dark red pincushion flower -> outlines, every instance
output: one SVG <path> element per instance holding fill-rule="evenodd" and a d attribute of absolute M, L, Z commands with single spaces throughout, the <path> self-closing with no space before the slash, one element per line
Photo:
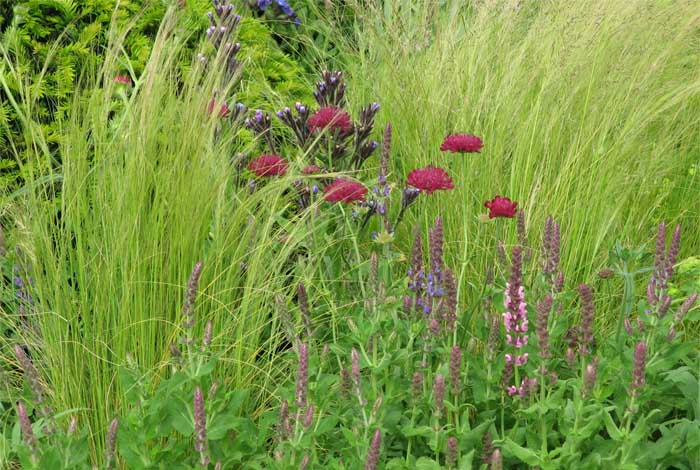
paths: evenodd
<path fill-rule="evenodd" d="M 478 137 L 474 135 L 464 134 L 453 134 L 447 136 L 444 140 L 440 148 L 441 151 L 457 152 L 462 153 L 467 153 L 480 152 L 483 146 L 482 140 Z"/>
<path fill-rule="evenodd" d="M 130 85 L 133 83 L 132 82 L 131 78 L 127 75 L 118 75 L 114 78 L 114 82 L 120 84 L 126 85 Z"/>
<path fill-rule="evenodd" d="M 222 103 L 219 108 L 218 115 L 218 117 L 223 118 L 228 117 L 230 114 L 230 109 L 227 105 L 226 103 Z M 207 109 L 208 114 L 212 114 L 216 106 L 216 102 L 213 98 L 208 104 Z"/>
<path fill-rule="evenodd" d="M 316 174 L 321 173 L 322 169 L 319 166 L 315 165 L 308 165 L 301 170 L 301 173 L 307 175 L 312 175 Z"/>
<path fill-rule="evenodd" d="M 423 192 L 430 194 L 438 190 L 448 190 L 455 189 L 452 180 L 448 174 L 444 169 L 431 166 L 426 166 L 428 167 L 413 170 L 408 175 L 407 180 L 407 184 L 416 188 Z"/>
<path fill-rule="evenodd" d="M 247 168 L 257 176 L 262 177 L 283 175 L 286 173 L 288 166 L 288 162 L 278 155 L 270 154 L 266 154 L 258 157 L 250 162 Z"/>
<path fill-rule="evenodd" d="M 365 186 L 357 182 L 341 178 L 338 178 L 324 189 L 324 197 L 327 202 L 339 202 L 350 203 L 356 201 L 364 201 L 364 196 L 368 191 Z"/>
<path fill-rule="evenodd" d="M 350 115 L 342 110 L 342 109 L 334 107 L 323 107 L 308 119 L 307 124 L 311 130 L 311 131 L 322 130 L 328 127 L 331 129 L 340 129 L 344 134 L 350 131 L 352 127 Z"/>
<path fill-rule="evenodd" d="M 496 195 L 493 200 L 485 202 L 484 206 L 489 209 L 489 218 L 503 217 L 508 218 L 513 218 L 517 212 L 516 205 L 517 207 L 517 202 L 512 201 L 508 198 Z"/>

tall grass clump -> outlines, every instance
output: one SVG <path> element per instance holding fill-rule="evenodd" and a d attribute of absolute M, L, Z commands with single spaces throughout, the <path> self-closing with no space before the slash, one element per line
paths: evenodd
<path fill-rule="evenodd" d="M 240 163 L 247 139 L 242 134 L 241 108 L 230 104 L 237 91 L 239 65 L 232 63 L 224 45 L 201 43 L 207 58 L 182 57 L 183 33 L 177 30 L 174 7 L 164 20 L 142 75 L 134 83 L 116 75 L 117 66 L 126 60 L 119 52 L 124 33 L 116 31 L 103 68 L 96 74 L 85 73 L 86 92 L 79 93 L 73 103 L 70 119 L 62 123 L 60 146 L 62 165 L 45 173 L 31 172 L 24 190 L 13 194 L 13 206 L 4 213 L 12 229 L 16 252 L 10 252 L 31 291 L 31 299 L 20 312 L 10 308 L 3 314 L 3 329 L 13 333 L 2 340 L 2 360 L 5 370 L 19 371 L 14 348 L 22 347 L 34 362 L 57 410 L 73 410 L 80 428 L 88 427 L 95 436 L 93 452 L 104 450 L 104 434 L 128 390 L 117 372 L 128 358 L 146 373 L 149 384 L 168 374 L 167 362 L 183 336 L 182 310 L 188 276 L 198 261 L 203 261 L 198 297 L 192 309 L 197 320 L 193 335 L 201 337 L 204 325 L 211 321 L 210 348 L 220 356 L 228 387 L 239 388 L 244 385 L 254 391 L 245 412 L 252 413 L 261 404 L 282 367 L 274 364 L 275 352 L 283 348 L 271 322 L 274 294 L 284 287 L 298 229 L 288 228 L 284 244 L 280 238 L 284 224 L 279 216 L 290 203 L 281 188 L 288 186 L 281 178 L 273 179 L 250 195 Z M 23 114 L 25 136 L 37 159 L 45 158 L 46 144 L 40 126 L 33 125 L 31 103 L 17 102 L 17 111 Z M 184 74 L 177 64 L 184 59 L 193 64 Z M 14 71 L 7 62 L 2 80 Z"/>
<path fill-rule="evenodd" d="M 348 81 L 358 99 L 381 96 L 382 114 L 394 124 L 396 160 L 393 171 L 405 174 L 417 164 L 433 163 L 448 166 L 455 180 L 466 182 L 424 215 L 425 223 L 438 212 L 444 214 L 446 234 L 457 242 L 448 248 L 447 256 L 462 267 L 462 281 L 484 272 L 487 253 L 479 247 L 479 238 L 496 236 L 497 228 L 480 224 L 483 203 L 498 194 L 517 200 L 528 213 L 528 225 L 540 231 L 549 212 L 565 219 L 565 245 L 571 248 L 562 254 L 562 263 L 574 286 L 600 268 L 609 247 L 617 237 L 641 244 L 661 219 L 697 226 L 697 214 L 691 202 L 700 188 L 700 137 L 697 132 L 700 118 L 700 13 L 695 2 L 626 1 L 586 2 L 446 1 L 439 8 L 436 2 L 388 0 L 379 5 L 365 2 L 358 6 L 359 22 L 350 44 L 346 44 Z M 480 154 L 465 156 L 442 154 L 436 150 L 446 135 L 464 131 L 480 136 L 486 143 Z M 700 248 L 700 234 L 696 231 L 684 238 L 684 249 L 693 254 Z"/>

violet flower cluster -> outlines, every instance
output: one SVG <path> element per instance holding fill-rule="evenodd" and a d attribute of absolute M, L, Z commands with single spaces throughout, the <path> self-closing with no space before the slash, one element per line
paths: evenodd
<path fill-rule="evenodd" d="M 249 0 L 249 5 L 254 9 L 261 12 L 270 12 L 274 18 L 283 18 L 293 22 L 293 23 L 297 28 L 300 24 L 300 20 L 295 10 L 291 6 L 287 0 Z"/>
<path fill-rule="evenodd" d="M 374 120 L 379 108 L 379 104 L 371 103 L 360 111 L 357 122 L 353 123 L 348 113 L 344 111 L 346 87 L 342 72 L 323 71 L 321 75 L 321 80 L 316 83 L 313 95 L 320 109 L 313 114 L 307 105 L 297 102 L 294 109 L 286 107 L 276 113 L 283 124 L 291 129 L 299 146 L 306 151 L 313 143 L 320 142 L 319 149 L 330 148 L 328 169 L 334 171 L 360 168 L 379 146 L 378 142 L 370 139 L 374 126 Z M 261 113 L 246 121 L 246 125 L 259 135 L 265 135 L 267 144 L 274 151 L 270 132 L 269 117 Z M 316 165 L 316 154 L 309 152 L 310 164 Z"/>
<path fill-rule="evenodd" d="M 562 292 L 564 285 L 564 275 L 560 268 L 560 228 L 559 223 L 554 220 L 551 215 L 546 218 L 542 247 L 542 271 L 548 283 L 554 292 Z"/>
<path fill-rule="evenodd" d="M 411 266 L 408 271 L 408 289 L 414 293 L 405 296 L 403 307 L 406 312 L 417 311 L 422 312 L 426 317 L 431 332 L 436 335 L 442 330 L 451 331 L 456 327 L 457 315 L 457 296 L 456 279 L 450 270 L 444 267 L 443 256 L 443 237 L 442 218 L 438 217 L 433 228 L 429 229 L 429 245 L 430 267 L 427 273 L 423 265 L 423 253 L 420 232 L 416 229 L 411 259 Z"/>
<path fill-rule="evenodd" d="M 235 74 L 238 68 L 239 63 L 237 59 L 237 55 L 241 47 L 240 43 L 232 42 L 234 35 L 234 30 L 241 20 L 241 16 L 233 13 L 234 7 L 231 2 L 224 0 L 212 0 L 214 11 L 207 14 L 210 22 L 210 26 L 206 31 L 206 35 L 222 57 L 225 65 L 224 76 L 226 81 L 229 81 Z"/>
<path fill-rule="evenodd" d="M 658 317 L 662 318 L 667 314 L 672 302 L 672 298 L 667 292 L 669 282 L 673 274 L 674 268 L 679 252 L 680 247 L 681 227 L 677 225 L 673 234 L 668 251 L 666 249 L 666 226 L 665 222 L 661 222 L 658 227 L 656 243 L 654 271 L 647 286 L 647 298 L 648 302 L 655 310 Z"/>

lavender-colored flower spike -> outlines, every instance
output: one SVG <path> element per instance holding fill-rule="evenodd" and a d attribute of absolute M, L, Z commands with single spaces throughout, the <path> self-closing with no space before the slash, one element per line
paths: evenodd
<path fill-rule="evenodd" d="M 105 443 L 106 461 L 106 468 L 108 469 L 112 468 L 111 464 L 115 458 L 116 443 L 118 428 L 119 423 L 118 418 L 114 418 L 110 424 L 107 434 Z"/>
<path fill-rule="evenodd" d="M 500 319 L 498 315 L 491 314 L 490 310 L 487 310 L 487 320 L 490 324 L 488 340 L 487 343 L 486 348 L 489 358 L 493 358 L 497 351 L 499 345 L 500 323 Z"/>
<path fill-rule="evenodd" d="M 299 306 L 301 313 L 302 320 L 309 336 L 311 335 L 312 328 L 311 317 L 311 313 L 309 305 L 307 292 L 302 281 L 297 284 L 297 298 Z"/>
<path fill-rule="evenodd" d="M 459 346 L 455 344 L 451 351 L 449 369 L 451 385 L 452 385 L 452 391 L 455 396 L 459 395 L 461 387 L 461 383 L 460 379 L 461 375 L 461 368 L 462 352 Z"/>
<path fill-rule="evenodd" d="M 497 253 L 499 262 L 501 266 L 505 269 L 506 269 L 508 265 L 508 261 L 506 252 L 505 247 L 502 241 L 498 239 L 497 244 Z"/>
<path fill-rule="evenodd" d="M 674 269 L 679 253 L 680 248 L 681 230 L 681 226 L 677 225 L 674 231 L 671 242 L 669 248 L 668 255 L 666 261 L 666 273 L 667 279 L 670 279 L 673 274 Z"/>
<path fill-rule="evenodd" d="M 26 378 L 33 395 L 34 403 L 42 417 L 48 417 L 52 412 L 51 408 L 45 404 L 45 391 L 41 381 L 39 373 L 21 346 L 15 344 L 14 351 Z"/>
<path fill-rule="evenodd" d="M 444 411 L 445 384 L 445 379 L 443 375 L 437 374 L 435 377 L 433 388 L 433 394 L 434 404 L 435 410 L 438 415 L 442 415 Z"/>
<path fill-rule="evenodd" d="M 521 246 L 526 247 L 527 245 L 526 224 L 525 217 L 525 211 L 521 208 L 517 213 L 516 217 L 517 219 L 517 234 L 518 242 Z"/>
<path fill-rule="evenodd" d="M 449 468 L 453 468 L 457 464 L 458 450 L 458 443 L 457 439 L 453 436 L 448 439 L 447 446 L 446 463 Z"/>
<path fill-rule="evenodd" d="M 539 353 L 543 366 L 547 359 L 551 357 L 549 346 L 549 338 L 548 321 L 552 306 L 553 300 L 549 293 L 543 300 L 537 303 L 537 322 L 536 329 L 539 349 Z"/>
<path fill-rule="evenodd" d="M 195 442 L 195 451 L 200 454 L 200 463 L 204 468 L 209 462 L 209 458 L 206 454 L 207 448 L 206 423 L 206 414 L 204 404 L 204 398 L 200 388 L 196 387 L 194 394 L 194 420 Z"/>
<path fill-rule="evenodd" d="M 212 335 L 212 327 L 213 325 L 211 320 L 209 320 L 206 324 L 202 341 L 205 349 L 209 347 L 211 345 Z"/>
<path fill-rule="evenodd" d="M 381 442 L 381 432 L 378 430 L 376 430 L 372 439 L 369 451 L 367 457 L 365 465 L 364 470 L 376 470 L 377 468 L 380 454 Z"/>
<path fill-rule="evenodd" d="M 497 449 L 492 453 L 491 457 L 491 461 L 490 470 L 502 470 L 503 468 L 502 457 L 501 453 L 499 449 Z"/>
<path fill-rule="evenodd" d="M 634 397 L 638 396 L 642 387 L 645 385 L 645 373 L 647 349 L 647 345 L 643 341 L 636 344 L 633 361 L 633 373 L 632 382 L 630 388 L 630 395 Z"/>
<path fill-rule="evenodd" d="M 445 295 L 441 304 L 441 309 L 447 330 L 452 331 L 456 328 L 457 316 L 457 291 L 456 280 L 451 270 L 447 268 L 444 271 L 444 291 Z"/>
<path fill-rule="evenodd" d="M 423 388 L 423 375 L 420 371 L 415 371 L 412 377 L 412 383 L 411 387 L 413 399 L 416 401 L 422 396 Z"/>
<path fill-rule="evenodd" d="M 683 318 L 686 314 L 695 304 L 697 300 L 699 295 L 698 293 L 693 293 L 695 294 L 690 295 L 677 310 L 674 316 L 672 329 L 673 328 L 675 335 L 675 326 L 681 322 Z"/>
<path fill-rule="evenodd" d="M 585 371 L 583 383 L 584 383 L 583 390 L 583 395 L 588 396 L 594 388 L 597 376 L 597 373 L 595 364 L 588 364 Z"/>
<path fill-rule="evenodd" d="M 505 366 L 502 373 L 502 380 L 501 382 L 504 389 L 508 390 L 514 373 L 514 361 L 506 361 Z"/>
<path fill-rule="evenodd" d="M 295 399 L 296 399 L 295 403 L 298 408 L 301 409 L 305 407 L 307 403 L 308 377 L 308 346 L 303 343 L 299 343 L 299 355 Z"/>
<path fill-rule="evenodd" d="M 313 423 L 314 413 L 314 407 L 313 405 L 309 405 L 304 415 L 302 420 L 302 424 L 306 429 L 310 428 Z"/>
<path fill-rule="evenodd" d="M 560 225 L 549 215 L 546 220 L 542 247 L 543 268 L 542 270 L 551 286 L 558 292 L 560 291 L 563 283 L 563 274 L 559 272 L 560 256 Z"/>
<path fill-rule="evenodd" d="M 33 432 L 31 423 L 28 416 L 23 402 L 19 401 L 17 404 L 17 411 L 20 423 L 20 427 L 22 432 L 22 436 L 24 441 L 26 445 L 30 447 L 32 454 L 36 454 L 37 450 L 37 446 L 38 442 Z"/>
<path fill-rule="evenodd" d="M 594 307 L 592 291 L 586 284 L 581 284 L 578 289 L 582 304 L 582 312 L 581 316 L 582 320 L 582 339 L 580 347 L 580 353 L 585 356 L 586 354 L 590 353 L 593 341 L 593 335 Z"/>
<path fill-rule="evenodd" d="M 305 454 L 301 460 L 299 469 L 301 470 L 305 470 L 307 469 L 310 462 L 310 456 L 307 454 Z"/>
<path fill-rule="evenodd" d="M 278 439 L 281 441 L 285 439 L 291 435 L 292 429 L 290 421 L 289 410 L 289 404 L 287 400 L 283 399 L 280 406 L 278 428 Z"/>
<path fill-rule="evenodd" d="M 494 451 L 494 448 L 491 434 L 488 430 L 484 435 L 482 439 L 482 459 L 483 463 L 487 465 L 490 463 L 492 455 Z"/>
<path fill-rule="evenodd" d="M 195 323 L 194 314 L 194 307 L 203 264 L 200 260 L 195 265 L 192 271 L 188 282 L 185 300 L 182 309 L 182 314 L 185 321 L 184 325 L 187 330 L 191 330 Z"/>

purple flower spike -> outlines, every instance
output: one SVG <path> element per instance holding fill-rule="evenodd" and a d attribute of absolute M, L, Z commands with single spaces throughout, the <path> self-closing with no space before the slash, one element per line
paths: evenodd
<path fill-rule="evenodd" d="M 582 339 L 580 349 L 581 354 L 585 356 L 590 353 L 593 341 L 593 333 L 592 333 L 594 317 L 594 307 L 592 291 L 586 284 L 581 284 L 578 289 L 582 305 L 582 312 L 581 316 L 582 322 Z"/>
<path fill-rule="evenodd" d="M 106 468 L 108 469 L 112 468 L 111 464 L 115 457 L 116 443 L 118 428 L 119 423 L 118 418 L 114 418 L 111 423 L 107 434 L 105 443 L 106 455 Z"/>
<path fill-rule="evenodd" d="M 633 361 L 633 373 L 632 382 L 630 388 L 630 395 L 633 397 L 637 397 L 645 383 L 645 373 L 647 349 L 647 345 L 643 341 L 636 344 Z"/>
<path fill-rule="evenodd" d="M 197 387 L 194 393 L 194 421 L 195 443 L 195 451 L 200 454 L 200 465 L 205 468 L 209 464 L 210 460 L 207 454 L 206 417 L 206 414 L 204 404 L 204 398 L 201 389 Z"/>
<path fill-rule="evenodd" d="M 37 440 L 33 432 L 31 423 L 28 416 L 23 402 L 19 401 L 17 404 L 17 410 L 20 423 L 20 427 L 22 432 L 22 437 L 25 443 L 30 447 L 32 454 L 35 454 L 37 451 Z"/>
<path fill-rule="evenodd" d="M 376 430 L 372 439 L 369 451 L 367 457 L 365 465 L 364 470 L 377 470 L 380 452 L 381 442 L 381 432 L 378 430 Z"/>
<path fill-rule="evenodd" d="M 435 410 L 438 415 L 442 415 L 444 411 L 445 384 L 445 379 L 443 375 L 439 374 L 435 376 L 435 379 L 433 389 L 433 395 Z"/>
<path fill-rule="evenodd" d="M 302 342 L 299 346 L 299 356 L 295 398 L 296 396 L 296 406 L 300 409 L 306 407 L 307 401 L 308 379 L 308 346 Z"/>
<path fill-rule="evenodd" d="M 458 443 L 457 439 L 452 435 L 448 440 L 447 444 L 447 448 L 446 463 L 448 468 L 452 468 L 456 465 L 457 461 L 458 453 Z"/>

